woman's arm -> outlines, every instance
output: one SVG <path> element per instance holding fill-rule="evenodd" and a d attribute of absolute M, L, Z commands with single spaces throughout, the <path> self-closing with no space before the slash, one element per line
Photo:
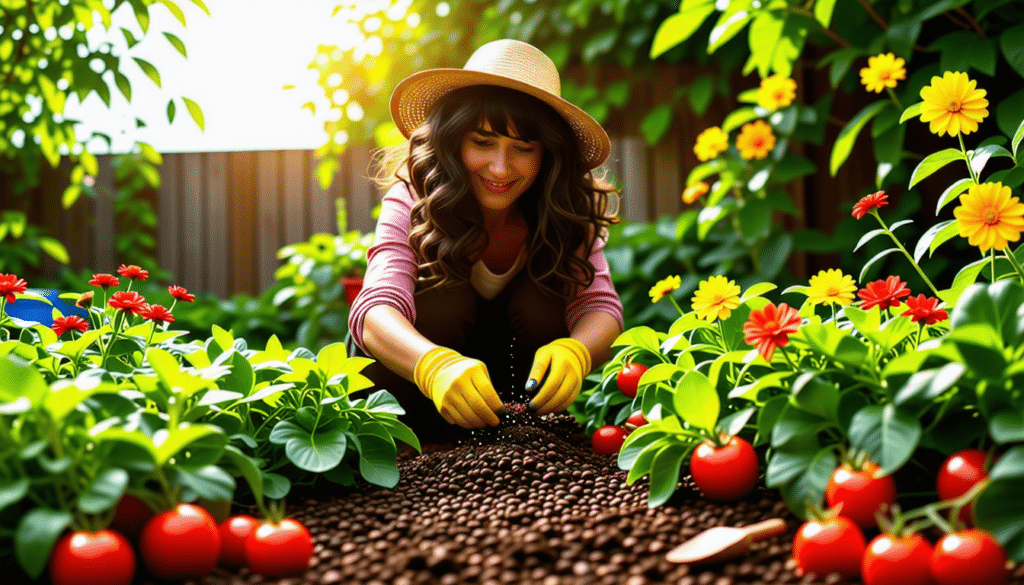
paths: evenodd
<path fill-rule="evenodd" d="M 611 358 L 611 345 L 621 332 L 618 320 L 610 314 L 602 311 L 595 311 L 583 315 L 577 322 L 571 333 L 571 337 L 581 342 L 587 349 L 591 356 L 591 364 L 595 367 L 599 366 Z"/>
<path fill-rule="evenodd" d="M 370 355 L 386 366 L 387 368 L 408 380 L 413 381 L 415 367 L 424 354 L 437 346 L 421 335 L 401 312 L 388 305 L 376 305 L 368 310 L 363 321 L 362 340 Z"/>

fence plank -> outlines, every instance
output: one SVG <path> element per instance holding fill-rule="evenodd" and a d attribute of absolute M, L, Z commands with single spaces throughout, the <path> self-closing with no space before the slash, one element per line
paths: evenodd
<path fill-rule="evenodd" d="M 181 168 L 179 173 L 180 181 L 178 190 L 181 219 L 180 234 L 182 248 L 179 258 L 179 280 L 186 289 L 206 292 L 206 285 L 203 246 L 204 214 L 205 178 L 202 155 L 198 153 L 182 153 L 180 157 Z"/>
<path fill-rule="evenodd" d="M 117 268 L 116 233 L 116 225 L 113 204 L 114 180 L 112 164 L 112 156 L 98 157 L 98 175 L 95 181 L 97 193 L 93 213 L 95 224 L 94 240 L 95 254 L 93 265 L 99 270 L 105 272 L 112 272 Z"/>
<path fill-rule="evenodd" d="M 231 208 L 229 227 L 230 236 L 231 293 L 245 292 L 254 295 L 258 294 L 257 277 L 257 258 L 254 253 L 257 248 L 257 197 L 256 152 L 238 152 L 229 154 L 229 181 Z"/>
<path fill-rule="evenodd" d="M 308 237 L 308 229 L 307 225 L 308 209 L 306 171 L 306 157 L 303 151 L 290 150 L 283 153 L 283 163 L 282 200 L 283 204 L 282 217 L 285 221 L 284 226 L 284 245 L 305 241 Z"/>
<path fill-rule="evenodd" d="M 178 197 L 179 183 L 180 154 L 171 153 L 163 155 L 163 162 L 160 168 L 161 180 L 161 185 L 158 191 L 158 246 L 157 257 L 161 267 L 170 271 L 176 281 L 181 275 L 178 262 L 180 255 L 180 224 L 178 212 L 181 207 Z"/>
<path fill-rule="evenodd" d="M 206 264 L 206 272 L 205 276 L 206 290 L 222 298 L 228 296 L 229 266 L 227 259 L 229 255 L 228 242 L 228 205 L 229 197 L 227 175 L 227 155 L 222 152 L 206 153 L 206 180 L 205 197 L 206 207 L 205 244 L 204 248 Z"/>
<path fill-rule="evenodd" d="M 622 158 L 622 194 L 623 218 L 630 221 L 646 221 L 649 217 L 648 187 L 649 183 L 647 159 L 648 151 L 644 139 L 637 137 L 623 137 L 619 140 Z"/>
<path fill-rule="evenodd" d="M 278 249 L 283 246 L 279 221 L 282 215 L 279 201 L 280 191 L 278 181 L 280 173 L 279 153 L 274 151 L 263 151 L 256 154 L 257 170 L 257 206 L 256 213 L 258 220 L 254 227 L 257 236 L 256 255 L 257 286 L 260 291 L 265 290 L 274 284 L 274 273 L 278 264 L 276 257 Z"/>
<path fill-rule="evenodd" d="M 371 216 L 372 209 L 376 204 L 376 190 L 368 178 L 368 170 L 371 158 L 369 145 L 365 144 L 352 145 L 347 149 L 346 156 L 348 161 L 347 170 L 347 191 L 346 195 L 349 223 L 348 228 L 368 232 L 374 229 L 374 222 Z"/>
<path fill-rule="evenodd" d="M 311 233 L 333 233 L 337 231 L 335 216 L 335 198 L 343 193 L 340 182 L 335 180 L 327 191 L 322 187 L 315 172 L 318 162 L 313 151 L 307 151 L 308 162 L 306 180 L 309 190 L 309 224 Z"/>

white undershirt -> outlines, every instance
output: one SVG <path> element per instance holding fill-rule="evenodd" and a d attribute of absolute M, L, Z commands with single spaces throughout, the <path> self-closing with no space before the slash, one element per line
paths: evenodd
<path fill-rule="evenodd" d="M 512 267 L 507 271 L 501 274 L 496 274 L 489 269 L 481 259 L 472 265 L 470 280 L 474 288 L 483 298 L 490 300 L 497 296 L 526 263 L 526 251 L 522 248 Z"/>

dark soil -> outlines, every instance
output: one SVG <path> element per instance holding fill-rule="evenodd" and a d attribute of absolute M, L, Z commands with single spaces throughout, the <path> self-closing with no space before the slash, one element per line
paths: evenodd
<path fill-rule="evenodd" d="M 790 514 L 775 492 L 760 489 L 738 502 L 716 503 L 705 500 L 687 476 L 667 505 L 648 509 L 646 479 L 627 487 L 626 472 L 618 469 L 613 456 L 595 455 L 579 426 L 567 414 L 538 418 L 519 413 L 497 430 L 479 434 L 471 444 L 448 446 L 427 445 L 421 455 L 408 448 L 399 457 L 401 480 L 393 490 L 372 486 L 345 490 L 332 486 L 291 498 L 290 515 L 306 524 L 316 541 L 314 557 L 306 574 L 280 579 L 265 579 L 244 569 L 233 573 L 219 568 L 200 582 L 205 585 L 277 583 L 284 585 L 363 583 L 376 585 L 445 584 L 645 584 L 716 585 L 771 583 L 858 583 L 835 576 L 798 575 L 790 555 L 791 541 L 800 521 Z M 742 526 L 775 516 L 786 519 L 790 529 L 785 534 L 755 543 L 747 556 L 706 566 L 673 564 L 664 558 L 669 549 L 707 528 L 720 525 Z M 1024 583 L 1023 564 L 1015 569 L 1013 583 Z M 143 576 L 138 581 L 147 585 L 163 585 Z"/>

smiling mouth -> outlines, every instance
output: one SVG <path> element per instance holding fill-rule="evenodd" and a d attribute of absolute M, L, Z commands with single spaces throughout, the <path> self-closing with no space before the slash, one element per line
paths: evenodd
<path fill-rule="evenodd" d="M 505 183 L 497 183 L 486 180 L 481 177 L 481 181 L 487 189 L 493 192 L 498 193 L 502 193 L 508 191 L 514 184 L 518 182 L 518 179 Z"/>

